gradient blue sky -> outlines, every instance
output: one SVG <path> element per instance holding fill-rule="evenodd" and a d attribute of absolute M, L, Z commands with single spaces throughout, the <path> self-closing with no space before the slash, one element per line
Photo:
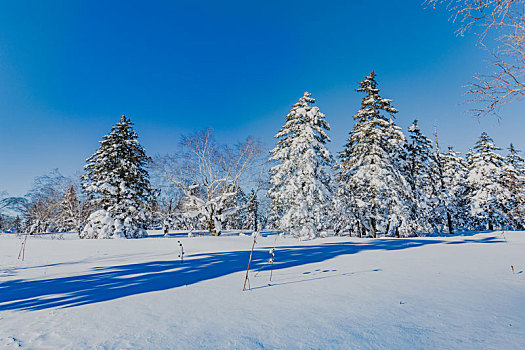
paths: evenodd
<path fill-rule="evenodd" d="M 253 135 L 260 137 L 269 148 L 291 105 L 308 89 L 332 126 L 330 147 L 335 153 L 341 149 L 353 124 L 352 116 L 359 107 L 361 97 L 354 90 L 365 75 L 375 68 L 383 96 L 392 99 L 399 112 L 396 122 L 405 129 L 417 117 L 424 132 L 430 135 L 437 120 L 442 145 L 452 144 L 462 153 L 474 144 L 482 131 L 487 131 L 499 146 L 506 147 L 510 141 L 525 149 L 523 104 L 515 104 L 501 111 L 502 120 L 487 118 L 479 121 L 465 114 L 463 88 L 472 75 L 487 69 L 482 50 L 476 47 L 474 36 L 455 37 L 456 25 L 448 21 L 449 14 L 443 9 L 435 10 L 425 9 L 419 1 L 364 0 L 342 1 L 170 1 L 0 1 L 0 189 L 20 196 L 30 188 L 34 177 L 57 168 L 66 176 L 81 170 L 86 158 L 95 151 L 101 138 L 124 113 L 134 121 L 141 142 L 151 155 L 173 151 L 182 134 L 209 126 L 215 130 L 220 139 L 231 142 Z"/>

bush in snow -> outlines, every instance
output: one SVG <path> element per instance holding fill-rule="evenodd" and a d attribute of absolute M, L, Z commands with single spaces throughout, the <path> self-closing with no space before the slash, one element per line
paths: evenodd
<path fill-rule="evenodd" d="M 123 220 L 115 219 L 108 211 L 101 209 L 91 214 L 86 224 L 80 234 L 80 238 L 91 239 L 127 238 L 132 237 L 136 238 L 140 237 L 144 237 L 147 235 L 145 230 L 136 224 L 132 219 L 128 217 Z"/>

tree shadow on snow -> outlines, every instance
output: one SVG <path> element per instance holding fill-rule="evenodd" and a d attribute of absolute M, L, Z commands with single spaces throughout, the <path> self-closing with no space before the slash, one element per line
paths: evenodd
<path fill-rule="evenodd" d="M 17 279 L 0 283 L 0 311 L 11 310 L 40 310 L 59 307 L 66 308 L 112 300 L 128 296 L 170 289 L 193 284 L 246 270 L 250 250 L 207 253 L 189 255 L 183 264 L 176 260 L 151 261 L 140 263 L 102 267 L 94 267 L 92 273 L 74 276 L 34 280 Z M 451 241 L 420 239 L 386 239 L 368 240 L 364 242 L 334 242 L 303 246 L 295 245 L 278 247 L 276 251 L 276 262 L 273 267 L 274 273 L 282 269 L 320 262 L 343 255 L 350 255 L 365 251 L 381 250 L 394 251 L 436 244 L 489 243 L 503 242 L 496 237 L 486 237 L 481 239 L 467 239 L 459 241 Z M 265 267 L 268 257 L 268 247 L 255 250 L 250 268 L 254 271 Z"/>

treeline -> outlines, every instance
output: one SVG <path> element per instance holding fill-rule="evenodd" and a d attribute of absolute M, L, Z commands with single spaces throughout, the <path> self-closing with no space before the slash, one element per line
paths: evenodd
<path fill-rule="evenodd" d="M 20 213 L 18 219 L 4 215 L 3 228 L 25 233 L 60 232 L 76 231 L 81 238 L 109 238 L 116 237 L 135 238 L 144 237 L 147 229 L 162 229 L 166 235 L 171 228 L 193 231 L 208 231 L 213 235 L 220 235 L 224 229 L 238 229 L 255 230 L 264 223 L 264 200 L 260 201 L 256 194 L 262 191 L 264 162 L 262 158 L 262 145 L 252 137 L 233 145 L 219 144 L 209 129 L 182 137 L 179 150 L 174 154 L 150 158 L 138 141 L 138 137 L 129 118 L 122 116 L 109 134 L 104 136 L 97 151 L 87 159 L 83 174 L 77 177 L 65 177 L 57 170 L 35 179 L 33 187 L 24 198 L 4 197 L 5 209 Z"/>
<path fill-rule="evenodd" d="M 451 234 L 459 230 L 523 229 L 525 224 L 525 164 L 511 143 L 507 157 L 503 157 L 488 135 L 484 133 L 463 159 L 451 146 L 445 151 L 441 151 L 436 133 L 434 142 L 421 133 L 417 120 L 408 128 L 408 138 L 394 122 L 394 116 L 398 111 L 392 105 L 392 100 L 381 97 L 373 70 L 361 83 L 357 91 L 364 94 L 360 109 L 352 116 L 355 122 L 346 144 L 335 161 L 325 145 L 329 140 L 327 133 L 329 126 L 320 110 L 312 105 L 315 101 L 308 92 L 295 104 L 286 118 L 286 123 L 276 136 L 278 141 L 270 159 L 276 163 L 271 169 L 269 196 L 272 200 L 272 222 L 280 229 L 300 237 L 314 237 L 332 229 L 337 234 L 348 233 L 352 235 L 377 237 L 378 233 L 389 236 L 414 236 L 445 231 Z"/>
<path fill-rule="evenodd" d="M 345 147 L 334 157 L 327 148 L 330 127 L 311 95 L 307 92 L 293 105 L 276 137 L 276 144 L 267 157 L 258 139 L 250 138 L 233 145 L 219 144 L 209 129 L 182 137 L 179 149 L 173 154 L 149 158 L 141 145 L 129 119 L 124 116 L 101 141 L 99 149 L 86 161 L 83 174 L 77 178 L 66 178 L 56 171 L 36 179 L 32 190 L 23 198 L 2 197 L 0 207 L 3 212 L 0 228 L 14 227 L 16 231 L 29 233 L 75 231 L 83 238 L 144 237 L 147 229 L 158 228 L 166 233 L 171 229 L 206 231 L 215 236 L 228 229 L 276 229 L 300 238 L 311 238 L 330 233 L 360 236 L 412 236 L 443 232 L 453 233 L 461 230 L 523 229 L 525 225 L 525 162 L 511 143 L 505 157 L 487 134 L 483 133 L 472 149 L 463 157 L 450 146 L 444 151 L 438 145 L 437 130 L 433 141 L 421 133 L 417 120 L 407 129 L 407 136 L 394 122 L 395 109 L 391 100 L 381 97 L 374 71 L 361 82 L 357 91 L 364 94 L 360 109 L 353 116 L 354 124 Z"/>

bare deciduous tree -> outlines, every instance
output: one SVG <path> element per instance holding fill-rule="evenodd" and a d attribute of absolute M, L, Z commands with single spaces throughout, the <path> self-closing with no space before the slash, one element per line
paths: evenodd
<path fill-rule="evenodd" d="M 461 23 L 457 34 L 464 35 L 469 29 L 474 29 L 478 39 L 478 43 L 491 54 L 494 71 L 488 74 L 476 75 L 473 82 L 469 84 L 467 94 L 474 96 L 469 102 L 473 103 L 472 113 L 476 116 L 481 116 L 492 113 L 496 113 L 498 108 L 521 99 L 525 96 L 525 0 L 427 0 L 426 4 L 434 7 L 439 4 L 445 4 L 452 13 L 451 20 Z M 486 38 L 490 35 L 496 42 L 495 48 L 488 45 Z"/>
<path fill-rule="evenodd" d="M 0 230 L 8 230 L 12 227 L 17 226 L 16 214 L 21 212 L 24 206 L 25 202 L 25 198 L 15 197 L 10 197 L 6 191 L 0 191 Z M 18 230 L 18 227 L 15 227 L 15 230 Z"/>
<path fill-rule="evenodd" d="M 34 182 L 33 188 L 28 193 L 24 211 L 26 231 L 30 233 L 48 232 L 73 230 L 79 231 L 84 223 L 89 212 L 85 202 L 78 199 L 74 181 L 70 178 L 63 176 L 57 169 L 48 174 L 37 177 Z"/>
<path fill-rule="evenodd" d="M 21 211 L 21 209 L 23 209 L 25 203 L 25 199 L 20 197 L 13 197 L 9 196 L 7 192 L 3 191 L 1 192 L 0 193 L 0 213 L 1 215 L 4 211 L 4 210 Z"/>
<path fill-rule="evenodd" d="M 207 129 L 181 138 L 181 152 L 176 155 L 171 155 L 157 158 L 155 162 L 156 166 L 167 179 L 178 187 L 184 194 L 184 216 L 190 218 L 199 218 L 211 235 L 221 235 L 222 225 L 226 217 L 234 213 L 238 209 L 229 205 L 244 175 L 248 173 L 262 152 L 262 147 L 257 140 L 250 138 L 233 146 L 221 145 L 217 143 L 211 129 Z"/>

